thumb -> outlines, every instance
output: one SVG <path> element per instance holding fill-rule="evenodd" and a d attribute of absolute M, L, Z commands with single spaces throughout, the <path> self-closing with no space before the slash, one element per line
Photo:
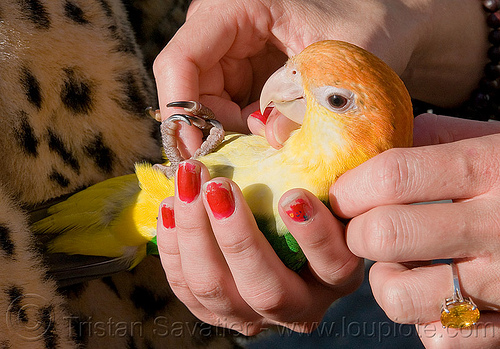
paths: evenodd
<path fill-rule="evenodd" d="M 479 137 L 497 133 L 500 133 L 500 122 L 496 121 L 480 121 L 463 119 L 452 117 L 426 113 L 416 117 L 414 121 L 414 146 L 435 145 L 435 144 L 448 143 L 464 139 Z"/>

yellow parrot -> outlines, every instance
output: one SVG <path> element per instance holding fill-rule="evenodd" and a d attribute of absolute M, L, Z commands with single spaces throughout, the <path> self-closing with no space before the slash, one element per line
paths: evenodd
<path fill-rule="evenodd" d="M 413 116 L 410 97 L 402 81 L 392 69 L 374 55 L 352 44 L 338 41 L 321 41 L 307 47 L 271 76 L 263 88 L 260 101 L 261 111 L 272 105 L 287 117 L 302 124 L 279 149 L 272 148 L 263 136 L 232 134 L 227 136 L 216 151 L 197 159 L 208 167 L 212 178 L 220 176 L 231 178 L 241 189 L 258 223 L 259 227 L 284 263 L 293 270 L 298 270 L 307 261 L 278 214 L 278 200 L 288 189 L 305 187 L 327 205 L 329 188 L 340 175 L 379 153 L 394 147 L 407 147 L 412 145 Z M 174 195 L 174 180 L 148 164 L 137 164 L 135 174 L 112 178 L 88 188 L 49 209 L 49 216 L 33 225 L 35 232 L 58 234 L 48 245 L 49 252 L 110 257 L 120 259 L 127 268 L 133 267 L 147 255 L 151 241 L 155 242 L 158 207 L 164 198 Z"/>

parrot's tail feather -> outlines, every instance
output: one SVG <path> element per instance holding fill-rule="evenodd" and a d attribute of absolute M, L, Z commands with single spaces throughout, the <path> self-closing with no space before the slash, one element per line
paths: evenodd
<path fill-rule="evenodd" d="M 78 282 L 83 278 L 95 278 L 118 271 L 133 268 L 146 256 L 148 243 L 156 234 L 156 225 L 159 205 L 164 198 L 175 194 L 174 182 L 148 164 L 136 164 L 136 174 L 122 176 L 109 179 L 87 188 L 52 206 L 37 210 L 32 219 L 32 229 L 42 249 L 49 254 L 54 254 L 59 257 L 48 257 L 51 273 L 57 280 L 76 279 L 68 283 Z M 67 260 L 70 264 L 64 265 L 60 260 Z"/>
<path fill-rule="evenodd" d="M 32 219 L 32 228 L 35 234 L 59 234 L 76 227 L 82 230 L 87 230 L 91 229 L 95 231 L 106 228 L 126 207 L 134 202 L 140 191 L 138 180 L 134 174 L 112 178 L 94 185 L 69 197 L 68 199 L 60 202 L 42 211 L 37 212 L 37 216 Z M 102 226 L 102 228 L 96 228 L 96 226 Z"/>
<path fill-rule="evenodd" d="M 116 273 L 128 270 L 134 267 L 145 256 L 145 252 L 142 253 L 135 248 L 121 257 L 109 257 L 82 255 L 70 255 L 62 253 L 46 254 L 44 257 L 48 267 L 48 275 L 57 281 L 58 287 L 64 287 L 112 275 Z M 137 257 L 143 254 L 140 258 Z"/>

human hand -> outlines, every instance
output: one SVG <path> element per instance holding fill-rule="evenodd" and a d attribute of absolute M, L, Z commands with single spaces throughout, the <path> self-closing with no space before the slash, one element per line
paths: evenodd
<path fill-rule="evenodd" d="M 480 2 L 476 0 L 462 1 L 458 7 L 454 0 L 408 1 L 371 0 L 367 1 L 323 0 L 296 0 L 282 1 L 260 0 L 205 0 L 195 2 L 191 5 L 186 22 L 155 61 L 154 69 L 158 90 L 160 106 L 163 118 L 169 117 L 166 103 L 178 100 L 197 100 L 211 108 L 226 128 L 233 131 L 246 132 L 246 119 L 249 114 L 259 108 L 256 102 L 263 84 L 269 75 L 284 63 L 287 56 L 294 55 L 313 42 L 325 39 L 335 39 L 351 42 L 377 55 L 401 75 L 413 97 L 444 107 L 458 104 L 468 96 L 481 76 L 487 51 L 486 28 Z M 196 130 L 182 126 L 184 149 L 189 153 L 198 148 L 201 142 Z M 282 127 L 277 127 L 266 133 L 271 144 L 280 143 L 286 136 L 274 135 Z M 263 126 L 259 128 L 257 119 L 252 119 L 252 131 L 262 134 Z"/>
<path fill-rule="evenodd" d="M 239 189 L 233 182 L 225 178 L 218 178 L 209 182 L 208 170 L 199 162 L 190 160 L 181 164 L 176 179 L 176 195 L 163 201 L 160 208 L 157 231 L 158 249 L 170 286 L 178 298 L 200 319 L 210 324 L 232 329 L 247 335 L 253 335 L 272 325 L 282 325 L 299 332 L 312 331 L 317 325 L 332 302 L 357 288 L 363 279 L 363 262 L 348 250 L 344 236 L 344 227 L 314 195 L 302 189 L 292 189 L 281 198 L 281 203 L 286 203 L 289 198 L 301 195 L 311 203 L 312 216 L 306 222 L 296 222 L 286 214 L 280 204 L 280 216 L 305 253 L 310 263 L 298 274 L 284 266 L 258 228 L 254 218 Z M 216 218 L 211 207 L 215 204 L 207 199 L 206 186 L 214 181 L 228 186 L 231 193 L 218 201 L 218 209 L 228 208 L 226 218 Z M 186 165 L 191 168 L 186 172 Z"/>
<path fill-rule="evenodd" d="M 389 150 L 342 175 L 331 188 L 330 199 L 333 210 L 341 217 L 352 218 L 346 228 L 347 245 L 357 256 L 377 261 L 370 270 L 370 281 L 375 298 L 390 318 L 397 322 L 418 324 L 422 341 L 427 347 L 452 348 L 458 347 L 477 348 L 499 347 L 500 338 L 494 335 L 500 328 L 500 295 L 498 291 L 500 280 L 500 208 L 500 123 L 471 121 L 425 114 L 415 118 L 415 148 Z M 442 302 L 453 294 L 451 268 L 445 264 L 429 264 L 424 261 L 453 258 L 457 266 L 463 296 L 472 298 L 482 313 L 478 327 L 473 330 L 442 329 L 439 319 Z M 440 203 L 420 205 L 407 205 L 412 203 L 432 201 L 452 198 L 453 203 Z"/>

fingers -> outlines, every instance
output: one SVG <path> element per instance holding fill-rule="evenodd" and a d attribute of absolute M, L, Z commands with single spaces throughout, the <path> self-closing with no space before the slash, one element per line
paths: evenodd
<path fill-rule="evenodd" d="M 419 205 L 391 205 L 378 207 L 352 219 L 347 227 L 347 243 L 352 252 L 361 257 L 373 260 L 391 262 L 401 262 L 453 258 L 482 255 L 500 248 L 495 236 L 500 218 L 491 212 L 491 207 L 497 205 L 497 199 L 485 199 L 453 203 L 442 203 Z"/>
<path fill-rule="evenodd" d="M 424 323 L 439 320 L 440 314 L 440 308 L 444 299 L 448 298 L 453 294 L 451 269 L 449 265 L 444 264 L 427 266 L 411 269 L 397 263 L 387 263 L 377 262 L 370 268 L 370 282 L 374 297 L 390 319 L 396 322 L 403 323 Z"/>
<path fill-rule="evenodd" d="M 287 268 L 280 260 L 264 236 L 259 230 L 248 205 L 244 204 L 244 198 L 238 187 L 225 178 L 218 178 L 206 183 L 204 193 L 204 201 L 218 245 L 230 269 L 241 296 L 256 312 L 265 317 L 278 322 L 304 319 L 304 311 L 311 303 L 311 298 L 302 296 L 307 294 L 307 287 L 303 280 L 294 272 Z"/>
<path fill-rule="evenodd" d="M 214 325 L 228 326 L 245 334 L 255 334 L 271 324 L 281 324 L 297 331 L 311 331 L 324 314 L 329 305 L 340 296 L 350 292 L 361 282 L 362 270 L 358 259 L 349 252 L 343 240 L 343 226 L 335 220 L 325 206 L 314 197 L 314 218 L 304 234 L 297 232 L 304 224 L 300 222 L 289 222 L 297 236 L 302 236 L 301 241 L 312 241 L 311 246 L 306 246 L 307 254 L 319 262 L 321 253 L 326 254 L 329 260 L 333 260 L 333 268 L 318 263 L 310 272 L 305 272 L 300 275 L 287 268 L 281 261 L 258 228 L 254 218 L 238 187 L 227 178 L 218 178 L 208 181 L 208 171 L 202 164 L 192 160 L 181 163 L 176 178 L 176 197 L 166 199 L 161 205 L 158 222 L 158 244 L 162 262 L 172 289 L 179 298 L 197 317 Z M 333 242 L 318 246 L 321 240 L 326 242 L 330 234 L 334 236 Z M 322 230 L 316 239 L 310 239 L 316 229 Z M 325 230 L 324 226 L 332 226 Z"/>
<path fill-rule="evenodd" d="M 205 167 L 195 161 L 182 162 L 178 171 L 176 198 L 165 200 L 161 209 L 158 226 L 158 241 L 164 267 L 173 290 L 195 315 L 208 322 L 221 325 L 229 323 L 242 324 L 238 330 L 247 334 L 255 334 L 270 324 L 281 324 L 297 331 L 311 331 L 332 302 L 341 296 L 351 292 L 360 284 L 363 276 L 362 262 L 349 251 L 345 243 L 343 225 L 334 218 L 324 204 L 305 190 L 292 190 L 283 198 L 281 214 L 290 230 L 304 246 L 304 251 L 310 259 L 310 268 L 299 274 L 285 267 L 257 226 L 255 220 L 238 187 L 227 178 L 218 178 L 207 181 L 208 173 Z M 310 219 L 307 223 L 295 220 L 285 212 L 301 197 L 310 202 Z M 172 205 L 175 211 L 175 220 L 172 224 Z"/>
<path fill-rule="evenodd" d="M 156 59 L 153 68 L 157 86 L 160 108 L 163 118 L 167 118 L 172 113 L 164 108 L 168 102 L 179 100 L 196 100 L 210 107 L 227 128 L 240 131 L 246 129 L 246 123 L 241 118 L 237 118 L 237 128 L 226 124 L 242 113 L 239 106 L 230 100 L 242 101 L 251 95 L 253 79 L 260 79 L 259 74 L 254 74 L 256 69 L 248 59 L 264 50 L 268 39 L 271 19 L 269 8 L 262 2 L 254 2 L 247 4 L 240 2 L 226 2 L 214 0 L 210 2 L 196 2 L 190 10 L 188 19 Z"/>
<path fill-rule="evenodd" d="M 269 117 L 266 124 L 265 131 L 265 135 L 270 145 L 277 149 L 281 148 L 283 144 L 289 137 L 292 132 L 298 129 L 301 125 L 287 118 L 274 108 Z"/>
<path fill-rule="evenodd" d="M 427 113 L 417 116 L 414 121 L 414 146 L 420 146 L 438 144 L 448 143 L 460 140 L 494 134 L 500 132 L 500 122 L 495 121 L 485 122 L 473 120 L 469 120 Z"/>
<path fill-rule="evenodd" d="M 202 198 L 201 186 L 209 179 L 209 174 L 206 168 L 196 161 L 186 161 L 181 164 L 177 173 L 175 209 L 176 219 L 176 230 L 183 276 L 185 280 L 184 292 L 188 294 L 187 299 L 194 301 L 189 295 L 190 292 L 204 308 L 203 313 L 217 314 L 218 318 L 230 318 L 235 321 L 244 319 L 248 321 L 257 320 L 258 316 L 244 301 L 239 294 L 226 262 L 210 229 L 210 223 L 207 218 Z M 196 308 L 200 306 L 193 302 L 191 306 Z"/>
<path fill-rule="evenodd" d="M 264 114 L 262 114 L 258 111 L 251 114 L 247 121 L 250 129 L 253 134 L 259 135 L 265 137 L 270 145 L 275 148 L 278 149 L 282 147 L 284 142 L 288 139 L 291 133 L 299 128 L 301 125 L 289 119 L 283 115 L 275 108 L 266 108 Z"/>
<path fill-rule="evenodd" d="M 207 71 L 215 65 L 229 48 L 236 34 L 237 27 L 225 25 L 219 30 L 210 31 L 197 23 L 203 15 L 203 11 L 200 10 L 198 5 L 198 10 L 191 14 L 190 20 L 185 23 L 170 42 L 159 55 L 155 61 L 153 68 L 159 93 L 160 108 L 163 113 L 163 109 L 168 102 L 178 100 L 199 100 L 199 85 L 200 74 Z M 204 55 L 204 46 L 192 45 L 189 38 L 191 35 L 199 38 L 198 42 L 203 42 L 208 46 L 213 48 L 211 55 Z M 219 11 L 213 11 L 212 16 L 218 16 Z M 224 20 L 218 21 L 222 24 Z"/>
<path fill-rule="evenodd" d="M 409 149 L 394 149 L 383 153 L 341 176 L 329 192 L 333 210 L 343 217 L 353 217 L 346 228 L 347 244 L 354 254 L 377 261 L 370 271 L 370 281 L 375 298 L 391 319 L 403 323 L 420 323 L 419 330 L 424 331 L 427 325 L 438 324 L 442 302 L 454 293 L 450 266 L 441 264 L 422 265 L 414 264 L 411 269 L 406 262 L 453 258 L 458 266 L 462 295 L 472 298 L 482 312 L 489 309 L 497 311 L 500 298 L 497 294 L 499 262 L 496 257 L 499 221 L 497 211 L 499 194 L 497 174 L 498 167 L 496 145 L 500 140 L 498 124 L 465 121 L 430 115 L 422 115 L 415 120 L 415 145 L 438 144 Z M 490 329 L 485 328 L 488 338 L 474 343 L 463 338 L 448 338 L 440 329 L 433 338 L 421 336 L 425 346 L 451 348 L 460 345 L 473 347 L 478 343 L 495 347 L 498 343 L 492 338 Z M 453 198 L 453 202 L 416 205 L 408 204 Z M 496 328 L 496 319 L 492 318 L 490 328 Z M 486 319 L 498 314 L 489 313 Z"/>
<path fill-rule="evenodd" d="M 308 191 L 301 189 L 292 189 L 283 195 L 280 201 L 280 215 L 289 230 L 301 247 L 308 260 L 311 271 L 325 284 L 334 287 L 341 285 L 351 287 L 346 293 L 354 290 L 363 279 L 363 261 L 352 253 L 347 246 L 344 235 L 344 226 L 330 212 L 326 206 Z M 307 213 L 299 219 L 293 219 L 294 210 L 300 210 Z"/>
<path fill-rule="evenodd" d="M 264 318 L 292 328 L 296 331 L 311 331 L 315 322 L 323 316 L 324 312 L 334 300 L 354 290 L 361 283 L 363 276 L 362 261 L 350 253 L 344 241 L 343 226 L 331 214 L 324 204 L 312 195 L 304 190 L 299 189 L 288 192 L 281 201 L 280 214 L 291 233 L 292 232 L 310 260 L 309 264 L 312 275 L 308 275 L 308 270 L 300 275 L 285 267 L 256 225 L 254 218 L 239 189 L 234 183 L 225 178 L 217 178 L 205 184 L 203 198 L 217 242 L 230 270 L 241 296 L 250 307 Z M 286 212 L 298 201 L 303 202 L 302 198 L 310 203 L 307 209 L 309 220 L 304 221 L 294 219 Z"/>
<path fill-rule="evenodd" d="M 252 134 L 257 135 L 264 137 L 265 137 L 265 129 L 267 121 L 269 116 L 270 110 L 271 109 L 267 108 L 266 109 L 263 114 L 258 110 L 254 112 L 250 114 L 247 120 L 248 126 Z M 258 109 L 258 105 L 257 108 Z"/>
<path fill-rule="evenodd" d="M 451 267 L 447 264 L 435 264 L 411 269 L 397 263 L 390 263 L 376 262 L 370 270 L 370 282 L 375 299 L 393 321 L 404 323 L 417 323 L 422 324 L 439 321 L 443 301 L 453 295 L 453 284 Z M 498 287 L 496 276 L 499 261 L 491 261 L 491 258 L 475 258 L 477 259 L 456 261 L 461 291 L 465 298 L 470 297 L 482 312 L 489 309 L 497 310 L 497 305 L 500 299 L 496 291 Z M 484 320 L 481 316 L 480 321 Z"/>
<path fill-rule="evenodd" d="M 159 211 L 157 229 L 157 243 L 162 265 L 164 269 L 170 286 L 178 298 L 187 305 L 194 314 L 200 317 L 212 317 L 206 309 L 196 298 L 190 290 L 183 273 L 178 243 L 177 235 L 175 231 L 174 204 L 174 197 L 169 197 L 162 201 Z"/>
<path fill-rule="evenodd" d="M 381 205 L 421 202 L 448 199 L 466 199 L 486 193 L 496 185 L 497 175 L 500 165 L 497 160 L 500 154 L 495 144 L 499 139 L 500 135 L 492 135 L 483 137 L 446 144 L 425 147 L 398 149 L 391 149 L 371 159 L 341 176 L 330 190 L 330 202 L 334 211 L 344 217 L 353 217 Z"/>

